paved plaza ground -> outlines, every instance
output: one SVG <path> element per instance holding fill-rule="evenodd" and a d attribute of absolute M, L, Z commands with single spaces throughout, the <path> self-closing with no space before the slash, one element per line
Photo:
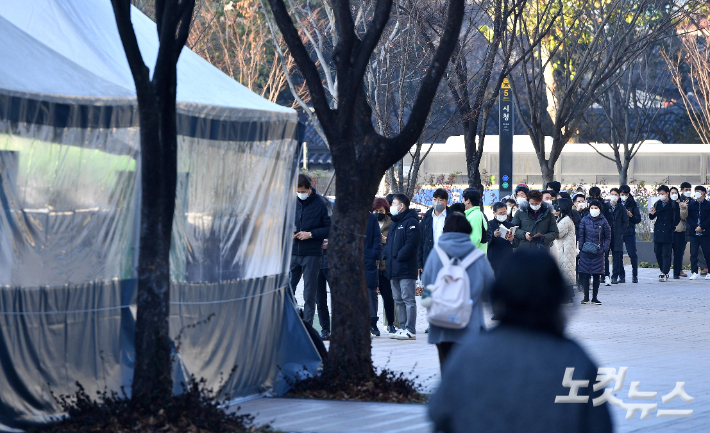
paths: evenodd
<path fill-rule="evenodd" d="M 640 381 L 640 391 L 658 391 L 656 400 L 633 400 L 642 403 L 658 403 L 658 409 L 693 409 L 693 415 L 688 418 L 658 418 L 654 412 L 648 419 L 639 419 L 639 413 L 632 419 L 625 419 L 626 412 L 616 407 L 611 407 L 616 432 L 710 432 L 710 281 L 671 280 L 665 284 L 657 281 L 657 269 L 640 269 L 640 284 L 621 284 L 602 288 L 599 295 L 603 306 L 579 305 L 579 293 L 574 305 L 566 308 L 569 314 L 568 335 L 576 339 L 601 367 L 629 367 L 623 389 L 614 395 L 627 403 L 631 382 Z M 255 415 L 258 423 L 270 422 L 275 427 L 287 432 L 339 433 L 344 432 L 430 432 L 431 427 L 426 418 L 426 406 L 262 398 L 241 404 L 242 411 Z M 376 366 L 404 372 L 417 380 L 426 393 L 435 390 L 439 380 L 439 366 L 435 347 L 426 343 L 424 308 L 420 308 L 417 341 L 398 341 L 383 337 L 373 339 L 373 360 Z M 696 400 L 689 404 L 678 399 L 663 405 L 660 398 L 674 389 L 676 382 L 685 382 L 685 391 Z"/>

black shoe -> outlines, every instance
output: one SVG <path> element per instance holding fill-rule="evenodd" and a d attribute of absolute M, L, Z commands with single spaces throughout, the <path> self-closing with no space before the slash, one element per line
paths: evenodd
<path fill-rule="evenodd" d="M 618 281 L 619 284 L 621 284 L 625 283 L 625 278 L 619 278 Z"/>
<path fill-rule="evenodd" d="M 491 317 L 491 320 L 496 321 L 500 320 L 499 319 L 498 316 L 495 315 Z"/>
<path fill-rule="evenodd" d="M 680 279 L 680 276 L 675 276 L 674 274 L 673 279 Z"/>
<path fill-rule="evenodd" d="M 637 276 L 633 276 L 632 279 L 632 283 L 638 283 L 638 278 Z"/>
<path fill-rule="evenodd" d="M 585 305 L 590 303 L 589 299 L 583 299 L 581 302 L 581 304 Z"/>
<path fill-rule="evenodd" d="M 616 285 L 617 283 L 618 285 L 618 279 L 616 278 L 612 278 L 611 283 L 612 284 Z"/>
<path fill-rule="evenodd" d="M 598 299 L 594 299 L 590 302 L 592 302 L 592 304 L 597 305 L 602 305 L 602 304 Z"/>
<path fill-rule="evenodd" d="M 328 341 L 330 338 L 330 332 L 326 330 L 323 330 L 320 335 L 320 338 L 324 341 Z"/>
<path fill-rule="evenodd" d="M 381 334 L 377 326 L 378 325 L 372 325 L 370 331 L 372 335 L 379 337 Z"/>
<path fill-rule="evenodd" d="M 388 325 L 387 327 L 387 331 L 389 334 L 393 334 L 397 332 L 396 327 L 395 329 L 394 325 Z"/>

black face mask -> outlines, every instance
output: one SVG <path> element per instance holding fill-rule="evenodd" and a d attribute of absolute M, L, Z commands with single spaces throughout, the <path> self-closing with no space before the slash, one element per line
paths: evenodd
<path fill-rule="evenodd" d="M 380 220 L 380 222 L 385 220 L 386 216 L 386 214 L 381 213 L 377 213 L 377 218 L 379 222 Z"/>

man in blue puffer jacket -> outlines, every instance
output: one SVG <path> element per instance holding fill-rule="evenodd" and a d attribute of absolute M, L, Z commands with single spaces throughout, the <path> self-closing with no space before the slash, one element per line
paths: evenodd
<path fill-rule="evenodd" d="M 396 304 L 400 329 L 395 333 L 390 335 L 390 338 L 404 340 L 416 340 L 416 321 L 417 309 L 415 297 L 415 287 L 418 269 L 418 249 L 420 238 L 420 229 L 416 211 L 409 209 L 410 202 L 408 197 L 403 194 L 395 194 L 390 209 L 392 220 L 384 253 L 386 265 L 387 278 L 391 281 L 393 297 Z"/>
<path fill-rule="evenodd" d="M 294 294 L 302 275 L 304 279 L 304 300 L 303 321 L 312 325 L 315 312 L 316 297 L 321 260 L 323 252 L 323 241 L 328 237 L 331 221 L 329 204 L 325 198 L 317 194 L 311 183 L 310 178 L 304 174 L 299 174 L 298 181 L 296 209 L 294 231 L 294 238 L 290 268 L 290 288 Z"/>

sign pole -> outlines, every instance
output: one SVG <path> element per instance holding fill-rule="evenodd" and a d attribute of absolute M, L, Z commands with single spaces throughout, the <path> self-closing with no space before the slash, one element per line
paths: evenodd
<path fill-rule="evenodd" d="M 499 201 L 502 197 L 513 194 L 513 132 L 514 117 L 512 95 L 511 85 L 507 77 L 503 79 L 499 96 Z"/>

